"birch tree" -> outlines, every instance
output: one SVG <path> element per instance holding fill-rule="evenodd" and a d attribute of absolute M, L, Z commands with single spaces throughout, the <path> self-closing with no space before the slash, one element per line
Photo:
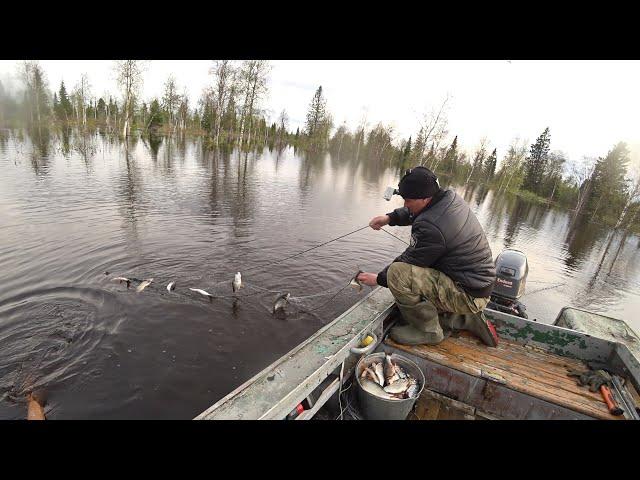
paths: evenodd
<path fill-rule="evenodd" d="M 48 112 L 49 102 L 47 84 L 45 74 L 42 68 L 37 61 L 30 62 L 26 61 L 21 64 L 20 71 L 20 75 L 25 86 L 25 92 L 27 103 L 27 107 L 29 111 L 29 117 L 32 123 L 36 120 L 39 125 Z"/>
<path fill-rule="evenodd" d="M 288 126 L 288 117 L 287 113 L 285 109 L 283 109 L 280 114 L 278 121 L 279 127 L 279 132 L 278 136 L 279 140 L 279 144 L 282 144 L 282 141 L 283 137 L 286 133 Z"/>
<path fill-rule="evenodd" d="M 241 71 L 244 99 L 242 117 L 241 119 L 240 146 L 244 141 L 245 128 L 248 132 L 247 139 L 247 144 L 251 144 L 251 139 L 254 115 L 259 103 L 268 90 L 268 77 L 271 67 L 268 61 L 262 60 L 250 60 L 244 62 Z"/>
<path fill-rule="evenodd" d="M 228 106 L 229 98 L 233 93 L 233 89 L 236 79 L 236 69 L 234 63 L 229 60 L 219 60 L 214 62 L 214 65 L 210 72 L 214 77 L 214 84 L 212 92 L 214 103 L 214 121 L 212 127 L 212 133 L 215 138 L 216 145 L 218 145 L 223 117 L 225 113 L 225 108 Z"/>
<path fill-rule="evenodd" d="M 83 73 L 81 76 L 80 80 L 76 86 L 73 93 L 73 97 L 75 101 L 75 106 L 77 114 L 77 121 L 82 124 L 83 128 L 86 128 L 86 121 L 87 101 L 90 95 L 90 86 L 87 74 Z"/>
<path fill-rule="evenodd" d="M 162 98 L 162 105 L 168 119 L 171 131 L 173 131 L 176 123 L 176 111 L 180 103 L 181 98 L 179 94 L 175 79 L 173 75 L 170 75 L 164 85 L 164 90 Z"/>
<path fill-rule="evenodd" d="M 447 95 L 444 99 L 438 110 L 432 110 L 424 114 L 422 119 L 420 122 L 420 127 L 423 133 L 421 140 L 425 146 L 431 144 L 434 151 L 439 151 L 441 142 L 446 138 L 448 132 L 447 127 L 448 122 L 447 115 L 447 104 L 451 96 Z M 423 158 L 421 165 L 426 164 L 426 158 Z M 432 165 L 432 171 L 436 167 Z"/>
<path fill-rule="evenodd" d="M 142 85 L 143 79 L 143 66 L 142 62 L 135 60 L 122 60 L 115 63 L 115 69 L 117 77 L 117 82 L 121 89 L 123 98 L 122 112 L 123 120 L 123 128 L 122 133 L 124 137 L 128 137 L 130 130 L 130 121 L 132 117 L 133 101 Z"/>

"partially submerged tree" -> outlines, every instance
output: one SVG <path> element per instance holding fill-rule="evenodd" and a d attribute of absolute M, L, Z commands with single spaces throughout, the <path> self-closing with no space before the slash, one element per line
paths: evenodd
<path fill-rule="evenodd" d="M 123 125 L 122 136 L 127 137 L 130 131 L 130 124 L 133 112 L 134 99 L 142 85 L 143 79 L 143 65 L 140 61 L 134 60 L 124 60 L 115 62 L 115 69 L 117 77 L 117 82 L 121 89 L 123 98 L 122 112 L 123 118 Z"/>

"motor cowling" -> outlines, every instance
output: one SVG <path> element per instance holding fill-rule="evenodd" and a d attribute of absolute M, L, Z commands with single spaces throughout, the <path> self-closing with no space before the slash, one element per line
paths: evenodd
<path fill-rule="evenodd" d="M 504 249 L 497 257 L 495 261 L 496 269 L 496 280 L 489 304 L 486 307 L 496 310 L 526 318 L 526 306 L 517 300 L 525 293 L 525 289 L 528 272 L 528 264 L 526 255 L 522 251 L 515 249 Z"/>

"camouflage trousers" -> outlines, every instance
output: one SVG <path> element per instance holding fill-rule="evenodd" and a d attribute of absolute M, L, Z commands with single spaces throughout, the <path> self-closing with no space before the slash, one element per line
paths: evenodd
<path fill-rule="evenodd" d="M 400 305 L 414 306 L 423 300 L 427 300 L 433 304 L 439 312 L 448 312 L 462 314 L 470 314 L 482 311 L 489 302 L 489 298 L 474 298 L 455 285 L 452 279 L 445 274 L 435 269 L 421 267 L 401 262 L 393 262 L 387 272 L 387 281 L 388 287 Z"/>

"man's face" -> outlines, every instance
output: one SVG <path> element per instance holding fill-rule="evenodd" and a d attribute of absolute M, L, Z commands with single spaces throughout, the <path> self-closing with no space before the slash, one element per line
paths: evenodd
<path fill-rule="evenodd" d="M 412 215 L 416 215 L 417 214 L 428 205 L 431 200 L 430 196 L 429 198 L 419 199 L 404 199 L 404 206 L 408 208 Z"/>

